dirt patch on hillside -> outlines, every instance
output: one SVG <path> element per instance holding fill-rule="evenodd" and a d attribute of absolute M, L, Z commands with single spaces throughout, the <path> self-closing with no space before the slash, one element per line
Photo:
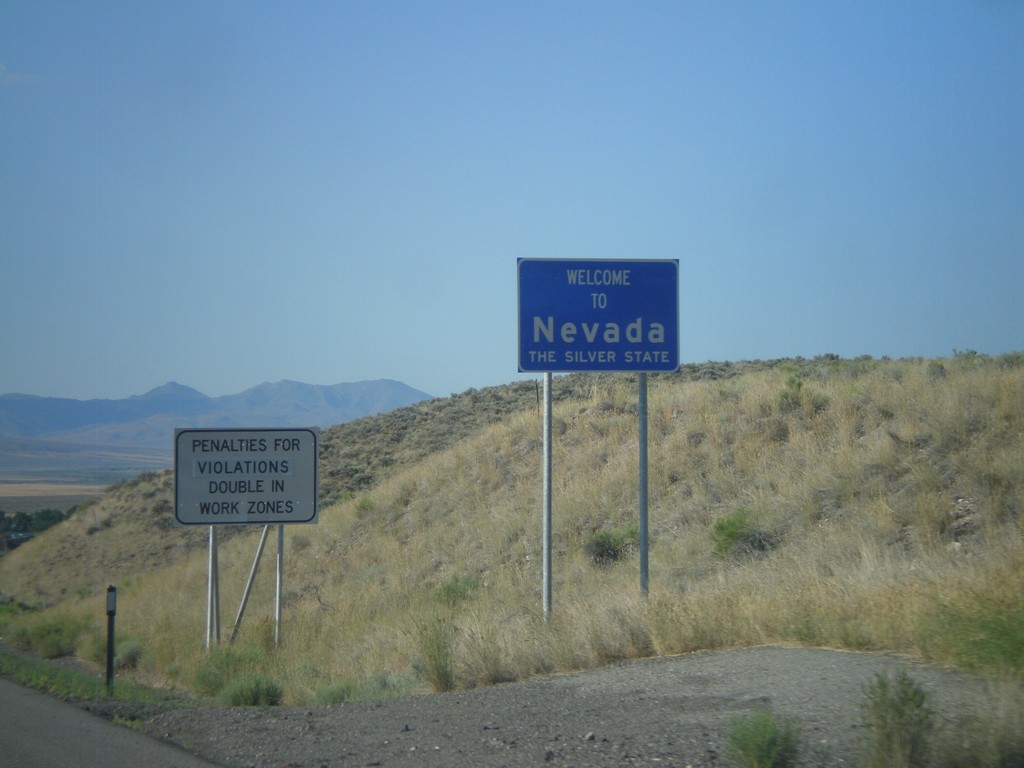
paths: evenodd
<path fill-rule="evenodd" d="M 892 674 L 903 668 L 928 691 L 941 723 L 954 724 L 968 712 L 980 712 L 988 690 L 984 680 L 895 656 L 797 648 L 763 647 L 724 652 L 710 652 L 632 662 L 598 670 L 461 692 L 314 708 L 205 708 L 168 711 L 148 720 L 146 731 L 230 768 L 336 768 L 340 766 L 518 766 L 551 765 L 621 766 L 625 765 L 710 766 L 728 764 L 726 734 L 733 718 L 767 704 L 774 712 L 798 719 L 801 730 L 801 766 L 856 764 L 863 739 L 860 710 L 867 686 L 879 673 Z"/>

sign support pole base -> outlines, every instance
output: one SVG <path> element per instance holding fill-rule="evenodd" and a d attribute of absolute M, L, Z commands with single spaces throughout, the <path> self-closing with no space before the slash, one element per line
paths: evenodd
<path fill-rule="evenodd" d="M 648 385 L 646 372 L 640 372 L 639 377 L 638 407 L 639 477 L 639 548 L 640 588 L 641 592 L 645 597 L 649 592 L 649 579 L 648 554 L 649 548 L 648 523 Z"/>
<path fill-rule="evenodd" d="M 550 619 L 552 596 L 552 565 L 551 561 L 552 537 L 552 394 L 552 372 L 544 372 L 542 429 L 543 451 L 542 504 L 543 510 L 542 533 L 542 550 L 543 574 L 542 581 L 543 603 L 543 615 L 545 623 Z"/>
<path fill-rule="evenodd" d="M 258 545 L 253 564 L 245 587 L 242 598 L 229 641 L 229 643 L 233 643 L 237 636 L 240 626 L 248 601 L 257 571 L 267 539 L 270 525 L 264 525 Z"/>
<path fill-rule="evenodd" d="M 283 574 L 284 564 L 284 525 L 279 523 L 278 528 L 277 555 L 276 581 L 275 622 L 275 634 L 274 639 L 275 649 L 280 647 L 282 608 Z"/>
<path fill-rule="evenodd" d="M 218 545 L 216 526 L 209 526 L 208 587 L 207 623 L 206 642 L 206 651 L 210 650 L 215 640 L 219 644 L 221 637 L 219 600 L 219 578 Z"/>

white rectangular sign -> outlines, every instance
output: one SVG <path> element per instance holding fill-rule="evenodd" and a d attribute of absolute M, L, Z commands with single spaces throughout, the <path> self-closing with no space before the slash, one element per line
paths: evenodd
<path fill-rule="evenodd" d="M 175 523 L 183 525 L 318 523 L 317 494 L 318 432 L 316 428 L 302 429 L 179 429 L 175 431 Z"/>

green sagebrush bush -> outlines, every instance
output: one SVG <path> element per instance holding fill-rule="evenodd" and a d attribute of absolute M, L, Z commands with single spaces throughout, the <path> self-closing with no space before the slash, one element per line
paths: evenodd
<path fill-rule="evenodd" d="M 441 692 L 453 690 L 456 684 L 455 661 L 455 648 L 457 632 L 451 616 L 443 612 L 432 616 L 426 620 L 417 624 L 415 638 L 421 666 L 420 672 L 435 691 Z"/>
<path fill-rule="evenodd" d="M 480 580 L 475 576 L 454 575 L 440 586 L 438 592 L 438 599 L 450 608 L 454 608 L 464 602 L 469 600 L 480 585 Z"/>
<path fill-rule="evenodd" d="M 268 677 L 256 675 L 236 679 L 230 682 L 223 688 L 218 697 L 221 703 L 228 706 L 275 706 L 281 703 L 283 692 L 281 686 Z"/>
<path fill-rule="evenodd" d="M 774 549 L 779 543 L 775 535 L 758 527 L 749 512 L 743 508 L 739 508 L 715 521 L 712 532 L 714 554 L 719 558 L 724 559 L 731 556 L 741 557 L 766 553 Z"/>
<path fill-rule="evenodd" d="M 927 692 L 902 669 L 893 678 L 881 673 L 866 688 L 866 698 L 862 708 L 862 718 L 867 734 L 865 764 L 871 768 L 923 768 L 927 766 L 934 723 L 934 713 L 929 705 Z"/>
<path fill-rule="evenodd" d="M 354 683 L 350 681 L 344 681 L 319 687 L 315 692 L 315 702 L 320 705 L 329 706 L 355 700 L 358 690 L 358 686 Z"/>
<path fill-rule="evenodd" d="M 729 754 L 735 763 L 743 768 L 788 768 L 795 765 L 799 751 L 799 729 L 795 720 L 777 715 L 767 707 L 760 707 L 750 715 L 734 717 L 727 737 Z"/>
<path fill-rule="evenodd" d="M 600 565 L 609 565 L 624 558 L 629 549 L 637 545 L 639 538 L 638 531 L 634 526 L 621 529 L 596 531 L 586 543 L 584 548 L 593 563 Z"/>
<path fill-rule="evenodd" d="M 266 653 L 257 647 L 241 648 L 233 646 L 212 648 L 200 662 L 196 670 L 193 681 L 195 688 L 200 694 L 208 696 L 217 696 L 235 680 L 257 676 L 266 664 Z"/>
<path fill-rule="evenodd" d="M 25 650 L 31 651 L 46 659 L 50 659 L 74 655 L 81 637 L 87 630 L 90 623 L 86 620 L 64 615 L 51 618 L 31 624 L 16 627 L 13 637 L 15 644 Z"/>

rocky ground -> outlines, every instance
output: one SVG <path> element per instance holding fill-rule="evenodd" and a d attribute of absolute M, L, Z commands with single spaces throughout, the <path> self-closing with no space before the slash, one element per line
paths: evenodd
<path fill-rule="evenodd" d="M 864 735 L 860 717 L 866 686 L 880 674 L 891 675 L 902 669 L 928 691 L 931 703 L 948 730 L 966 713 L 983 711 L 987 684 L 971 676 L 926 665 L 898 656 L 797 648 L 763 647 L 630 662 L 602 669 L 468 691 L 314 708 L 213 708 L 173 709 L 154 715 L 145 722 L 146 731 L 230 768 L 338 768 L 342 766 L 694 766 L 730 765 L 726 736 L 732 720 L 767 704 L 774 712 L 796 719 L 801 729 L 800 766 L 856 766 Z"/>

